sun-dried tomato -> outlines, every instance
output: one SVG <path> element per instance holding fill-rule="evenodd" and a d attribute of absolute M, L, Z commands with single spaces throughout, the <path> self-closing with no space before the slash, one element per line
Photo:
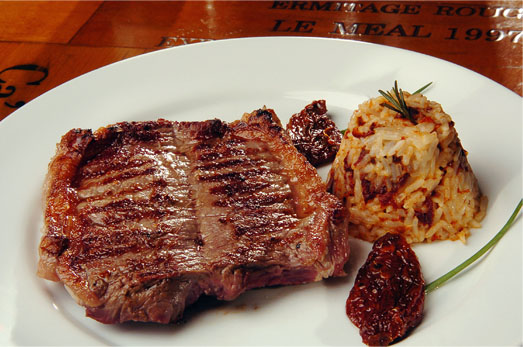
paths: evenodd
<path fill-rule="evenodd" d="M 365 263 L 359 271 L 352 289 L 346 303 L 346 311 L 349 318 L 359 329 L 363 342 L 368 345 L 374 345 L 385 346 L 402 339 L 415 327 L 422 321 L 425 294 L 424 289 L 424 281 L 421 271 L 419 262 L 413 250 L 401 235 L 388 233 L 375 241 L 372 249 Z"/>
<path fill-rule="evenodd" d="M 299 113 L 293 115 L 290 119 L 287 125 L 287 132 L 291 138 L 294 145 L 308 160 L 315 167 L 333 160 L 340 146 L 342 136 L 336 125 L 327 115 L 327 110 L 325 100 L 317 100 L 308 105 Z"/>

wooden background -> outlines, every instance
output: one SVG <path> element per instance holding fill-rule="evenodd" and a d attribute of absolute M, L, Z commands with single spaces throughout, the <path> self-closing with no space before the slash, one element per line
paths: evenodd
<path fill-rule="evenodd" d="M 329 37 L 364 41 L 404 48 L 444 59 L 462 65 L 498 82 L 522 96 L 522 36 L 523 2 L 511 1 L 360 1 L 339 2 L 317 1 L 65 1 L 54 2 L 0 1 L 0 120 L 39 95 L 73 78 L 97 68 L 126 58 L 168 47 L 212 40 L 243 37 L 285 35 Z"/>

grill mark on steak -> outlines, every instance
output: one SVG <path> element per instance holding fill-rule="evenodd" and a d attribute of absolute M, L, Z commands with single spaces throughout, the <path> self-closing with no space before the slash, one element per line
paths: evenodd
<path fill-rule="evenodd" d="M 262 143 L 255 147 L 243 141 L 237 139 L 230 141 L 224 141 L 222 145 L 215 146 L 215 151 L 219 152 L 221 161 L 211 162 L 200 160 L 195 169 L 199 180 L 209 185 L 209 193 L 216 196 L 212 206 L 223 208 L 234 208 L 236 214 L 221 219 L 220 223 L 228 223 L 233 227 L 235 237 L 263 235 L 278 233 L 285 229 L 294 227 L 297 221 L 290 203 L 292 199 L 290 188 L 273 163 L 277 161 L 275 157 L 260 149 L 264 147 Z M 257 117 L 267 118 L 266 113 L 257 113 Z M 209 151 L 209 147 L 199 147 L 198 150 Z M 243 154 L 249 153 L 247 159 Z"/>
<path fill-rule="evenodd" d="M 107 229 L 97 233 L 96 229 L 90 231 L 91 238 L 83 241 L 84 253 L 76 258 L 76 262 L 91 262 L 101 258 L 116 258 L 129 252 L 134 253 L 149 249 L 160 249 L 173 241 L 171 235 L 176 231 L 161 225 L 162 221 L 177 219 L 176 230 L 191 234 L 186 238 L 196 246 L 201 243 L 201 236 L 195 231 L 197 227 L 194 215 L 195 206 L 191 199 L 189 176 L 190 167 L 186 163 L 188 159 L 172 150 L 168 140 L 163 143 L 167 146 L 153 149 L 135 148 L 131 140 L 130 145 L 125 145 L 118 151 L 111 150 L 113 156 L 108 158 L 105 154 L 86 164 L 86 171 L 92 166 L 103 166 L 103 161 L 109 162 L 113 170 L 124 167 L 128 169 L 119 174 L 107 170 L 95 180 L 86 179 L 87 185 L 80 181 L 79 195 L 85 197 L 79 204 L 79 212 L 86 220 L 90 220 L 93 226 L 124 228 L 115 230 Z M 125 163 L 126 159 L 139 166 L 134 168 L 126 164 L 119 166 L 119 163 Z M 149 166 L 140 165 L 146 161 Z M 159 167 L 164 163 L 172 164 Z M 182 224 L 187 225 L 185 232 Z M 177 183 L 170 185 L 168 181 Z"/>
<path fill-rule="evenodd" d="M 168 209 L 159 207 L 154 209 L 149 207 L 146 204 L 134 203 L 128 206 L 119 208 L 110 208 L 106 207 L 93 209 L 90 214 L 97 214 L 101 217 L 97 224 L 102 225 L 114 225 L 124 223 L 131 221 L 139 221 L 157 219 L 161 219 L 172 213 Z"/>
<path fill-rule="evenodd" d="M 78 180 L 93 179 L 103 175 L 106 175 L 111 172 L 116 171 L 115 175 L 116 174 L 121 174 L 123 170 L 130 169 L 135 169 L 153 163 L 151 159 L 140 158 L 133 159 L 123 160 L 119 162 L 111 162 L 101 163 L 98 167 L 92 164 L 88 167 L 83 167 L 79 174 Z"/>
<path fill-rule="evenodd" d="M 233 148 L 227 149 L 227 152 L 217 152 L 214 148 L 207 151 L 202 151 L 197 159 L 203 161 L 211 161 L 225 157 L 230 156 L 239 156 L 252 154 L 257 152 L 257 150 L 255 149 L 250 149 L 248 152 L 244 149 L 237 148 Z"/>
<path fill-rule="evenodd" d="M 336 218 L 341 206 L 337 198 L 325 192 L 325 186 L 315 171 L 289 142 L 272 110 L 264 110 L 244 116 L 242 121 L 226 124 L 217 120 L 202 122 L 171 122 L 167 121 L 124 123 L 101 129 L 92 134 L 88 131 L 74 131 L 65 135 L 50 166 L 45 198 L 47 203 L 45 222 L 46 232 L 40 244 L 39 276 L 62 281 L 86 309 L 87 315 L 104 323 L 124 322 L 130 320 L 166 323 L 179 319 L 187 305 L 191 304 L 203 293 L 230 301 L 248 289 L 268 285 L 305 283 L 326 277 L 344 275 L 343 266 L 348 258 L 347 231 L 343 219 Z"/>
<path fill-rule="evenodd" d="M 260 193 L 246 196 L 242 196 L 235 198 L 231 198 L 222 200 L 218 200 L 214 202 L 214 206 L 223 207 L 234 207 L 239 208 L 241 207 L 247 210 L 257 209 L 263 206 L 268 206 L 287 201 L 291 198 L 289 193 L 283 192 L 279 192 L 277 193 L 266 194 Z"/>
<path fill-rule="evenodd" d="M 243 181 L 238 183 L 237 182 L 233 183 L 229 183 L 212 187 L 210 190 L 211 194 L 220 195 L 224 195 L 228 197 L 232 196 L 236 194 L 244 194 L 248 193 L 251 194 L 270 186 L 270 184 L 266 182 L 247 182 Z"/>
<path fill-rule="evenodd" d="M 296 225 L 298 219 L 291 215 L 284 213 L 274 211 L 269 213 L 264 209 L 259 209 L 246 214 L 247 218 L 239 220 L 238 222 L 234 223 L 234 228 L 236 236 L 240 236 L 245 234 L 254 235 L 267 234 L 269 233 L 276 234 Z M 277 239 L 275 236 L 271 240 Z"/>
<path fill-rule="evenodd" d="M 238 159 L 231 159 L 222 161 L 206 163 L 196 167 L 195 170 L 206 171 L 218 170 L 226 168 L 234 169 L 239 166 L 254 165 L 258 165 L 259 161 L 252 160 Z"/>
<path fill-rule="evenodd" d="M 251 177 L 262 175 L 270 173 L 268 169 L 262 168 L 254 168 L 256 169 L 251 169 L 238 172 L 214 173 L 207 175 L 201 175 L 197 178 L 201 181 L 219 182 L 228 181 L 244 181 Z"/>
<path fill-rule="evenodd" d="M 149 167 L 149 168 L 134 170 L 129 170 L 112 176 L 105 179 L 100 182 L 103 185 L 111 183 L 115 181 L 127 180 L 128 179 L 137 177 L 142 176 L 147 176 L 155 173 L 156 169 L 153 167 Z"/>

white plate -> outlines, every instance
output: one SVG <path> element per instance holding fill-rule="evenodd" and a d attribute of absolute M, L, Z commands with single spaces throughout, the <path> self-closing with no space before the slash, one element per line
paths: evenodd
<path fill-rule="evenodd" d="M 273 108 L 283 121 L 314 99 L 323 98 L 339 126 L 344 128 L 352 112 L 360 102 L 378 95 L 377 89 L 390 89 L 396 79 L 404 90 L 414 90 L 430 81 L 435 83 L 425 94 L 431 99 L 440 102 L 453 119 L 481 187 L 491 200 L 482 229 L 473 231 L 467 245 L 448 241 L 415 246 L 427 283 L 448 271 L 485 244 L 506 221 L 522 195 L 522 101 L 519 96 L 486 78 L 461 67 L 428 56 L 389 47 L 342 40 L 302 38 L 256 38 L 218 41 L 159 51 L 114 64 L 77 78 L 32 101 L 0 123 L 0 206 L 2 226 L 0 237 L 0 344 L 25 345 L 86 345 L 111 344 L 134 345 L 362 345 L 358 332 L 345 315 L 345 303 L 357 269 L 363 262 L 371 245 L 352 240 L 352 271 L 347 278 L 300 286 L 250 291 L 234 302 L 203 310 L 181 325 L 161 326 L 136 324 L 104 325 L 85 317 L 83 309 L 77 306 L 61 286 L 36 278 L 37 247 L 42 221 L 40 206 L 41 187 L 49 160 L 61 135 L 73 127 L 95 128 L 119 121 L 156 119 L 201 120 L 217 117 L 232 120 L 264 105 Z M 472 268 L 426 298 L 424 321 L 401 345 L 522 345 L 522 229 L 520 220 L 491 253 Z"/>

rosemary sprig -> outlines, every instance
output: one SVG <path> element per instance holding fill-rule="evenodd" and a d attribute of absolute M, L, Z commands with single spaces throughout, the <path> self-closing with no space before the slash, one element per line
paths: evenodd
<path fill-rule="evenodd" d="M 397 87 L 397 82 L 396 80 L 394 86 L 393 90 L 394 94 L 393 96 L 392 93 L 379 90 L 380 94 L 386 98 L 392 105 L 388 104 L 384 104 L 382 105 L 392 110 L 401 114 L 415 124 L 417 123 L 410 113 L 408 106 L 407 106 L 403 96 L 403 91 Z M 430 86 L 433 82 L 429 82 L 429 83 L 416 90 L 412 95 L 421 93 Z M 347 129 L 344 129 L 340 131 L 343 136 Z"/>
<path fill-rule="evenodd" d="M 385 92 L 381 90 L 377 91 L 389 102 L 382 105 L 400 114 L 405 118 L 409 120 L 414 124 L 416 124 L 416 121 L 411 114 L 410 110 L 405 101 L 403 94 L 403 90 L 398 88 L 397 81 L 395 81 L 392 91 Z M 432 82 L 428 84 L 417 90 L 414 94 L 419 93 L 427 88 Z"/>
<path fill-rule="evenodd" d="M 502 228 L 489 242 L 473 255 L 455 268 L 439 278 L 429 284 L 425 286 L 425 294 L 427 294 L 438 288 L 461 271 L 478 259 L 494 246 L 506 233 L 512 225 L 522 207 L 523 199 L 521 199 L 518 204 L 516 208 L 506 223 Z"/>
<path fill-rule="evenodd" d="M 433 83 L 431 82 L 429 82 L 429 83 L 420 88 L 411 94 L 413 94 L 413 95 L 421 93 L 426 89 Z"/>

